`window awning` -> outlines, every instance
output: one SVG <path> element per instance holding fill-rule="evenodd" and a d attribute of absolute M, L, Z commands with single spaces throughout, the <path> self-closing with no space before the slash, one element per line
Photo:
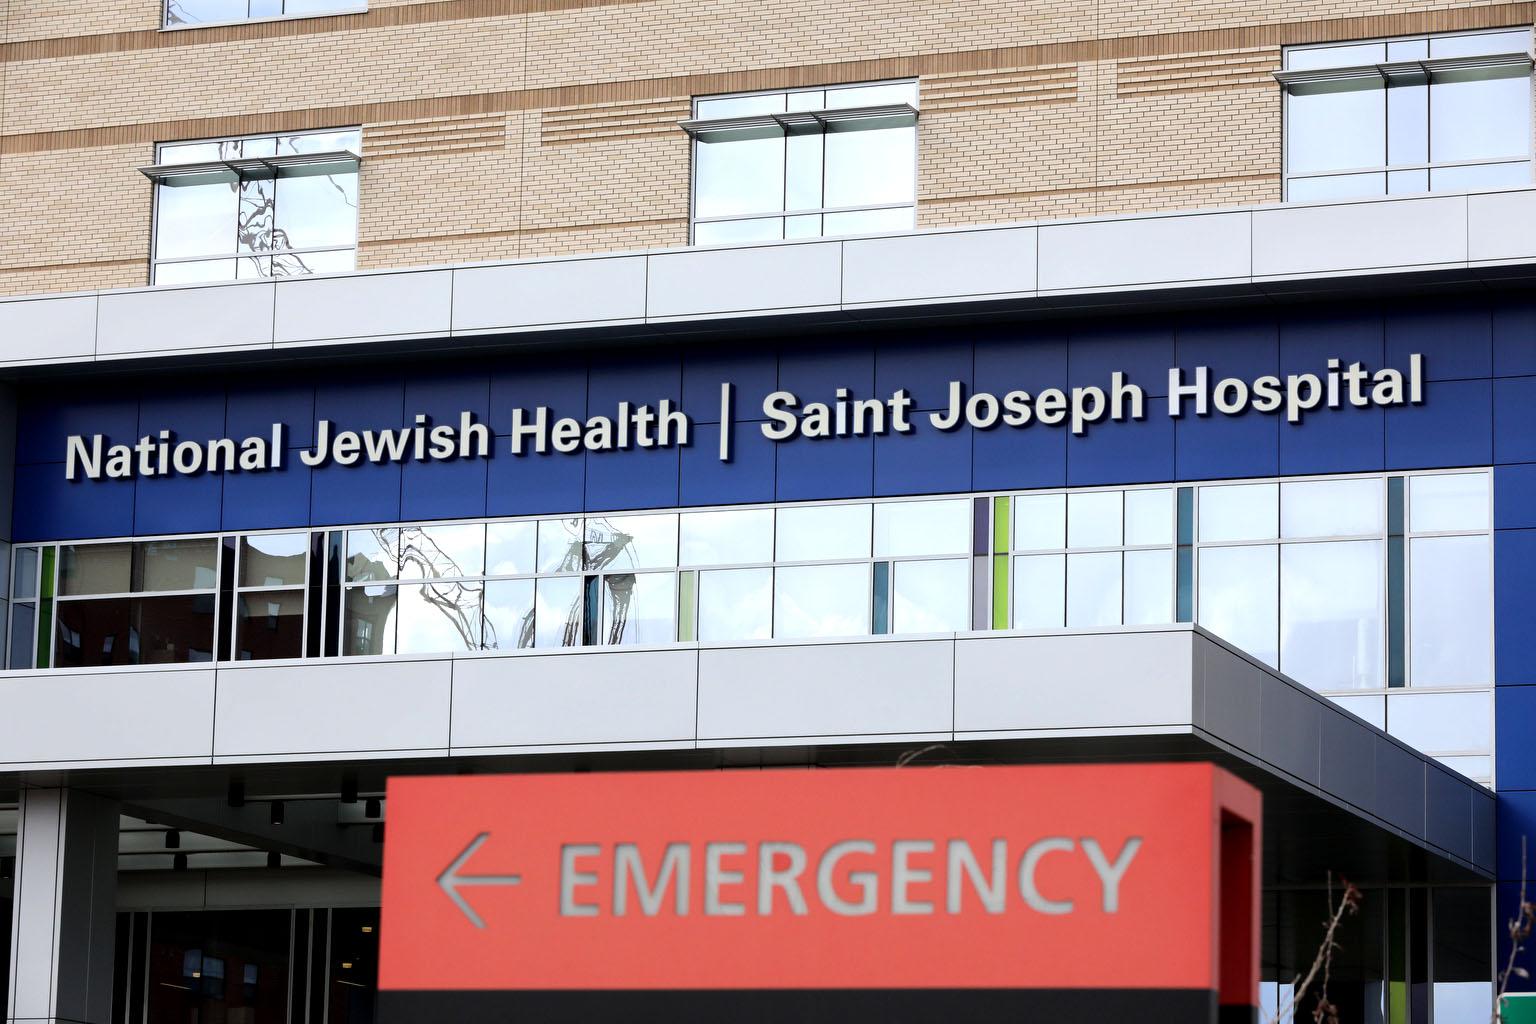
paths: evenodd
<path fill-rule="evenodd" d="M 1430 78 L 1452 72 L 1497 68 L 1509 68 L 1529 73 L 1533 65 L 1532 54 L 1525 52 L 1403 61 L 1375 64 L 1281 71 L 1273 72 L 1275 80 L 1286 86 L 1309 83 L 1374 78 L 1386 82 L 1396 79 L 1413 78 Z"/>
<path fill-rule="evenodd" d="M 755 115 L 740 117 L 681 121 L 678 125 L 694 139 L 703 140 L 724 135 L 749 134 L 765 131 L 781 131 L 786 134 L 802 134 L 843 130 L 910 126 L 916 123 L 919 111 L 908 103 L 887 105 Z"/>
<path fill-rule="evenodd" d="M 347 150 L 265 157 L 254 157 L 186 163 L 160 164 L 138 168 L 140 172 L 155 183 L 190 183 L 183 179 L 223 180 L 227 181 L 260 179 L 304 173 L 343 173 L 356 170 L 362 159 L 357 153 Z"/>

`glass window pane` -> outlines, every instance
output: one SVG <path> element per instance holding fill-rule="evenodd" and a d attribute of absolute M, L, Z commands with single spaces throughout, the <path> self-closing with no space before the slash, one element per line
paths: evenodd
<path fill-rule="evenodd" d="M 234 152 L 234 144 L 229 142 L 213 141 L 209 142 L 162 145 L 157 150 L 156 163 L 170 165 L 204 163 L 217 161 Z"/>
<path fill-rule="evenodd" d="M 1086 554 L 1072 554 L 1067 557 L 1067 608 L 1066 625 L 1070 628 L 1090 628 L 1119 625 L 1121 621 L 1121 555 L 1118 551 Z"/>
<path fill-rule="evenodd" d="M 1199 553 L 1199 592 L 1197 621 L 1202 627 L 1268 665 L 1278 667 L 1278 555 L 1276 545 L 1202 549 Z"/>
<path fill-rule="evenodd" d="M 1491 779 L 1491 757 L 1476 755 L 1463 755 L 1459 756 L 1442 756 L 1435 758 L 1439 763 L 1466 776 L 1471 780 L 1486 783 Z M 1489 1000 L 1485 997 L 1483 1006 L 1489 1005 Z"/>
<path fill-rule="evenodd" d="M 1298 538 L 1381 534 L 1383 530 L 1383 481 L 1379 479 L 1343 479 L 1291 482 L 1281 484 L 1281 537 Z"/>
<path fill-rule="evenodd" d="M 1531 168 L 1528 162 L 1435 168 L 1430 173 L 1431 189 L 1435 191 L 1450 191 L 1488 189 L 1525 186 L 1531 182 Z"/>
<path fill-rule="evenodd" d="M 514 650 L 534 646 L 535 634 L 534 594 L 535 582 L 531 579 L 504 581 L 490 581 L 485 584 L 482 647 L 487 650 Z"/>
<path fill-rule="evenodd" d="M 398 633 L 396 653 L 404 654 L 472 651 L 480 649 L 482 634 L 481 624 L 483 583 L 479 581 L 457 581 L 398 586 Z"/>
<path fill-rule="evenodd" d="M 293 915 L 287 908 L 276 910 L 155 911 L 149 931 L 145 993 L 146 1021 L 213 1022 L 232 1024 L 287 1020 L 290 999 Z M 253 867 L 264 862 L 264 853 L 252 850 Z M 194 867 L 213 859 L 206 855 L 192 862 Z M 163 863 L 168 868 L 173 854 L 166 852 Z"/>
<path fill-rule="evenodd" d="M 537 526 L 534 522 L 490 523 L 486 528 L 486 570 L 488 575 L 517 575 L 530 574 L 535 571 L 536 543 Z"/>
<path fill-rule="evenodd" d="M 1385 46 L 1379 42 L 1334 46 L 1293 48 L 1286 51 L 1286 67 L 1290 70 L 1307 70 L 1321 68 L 1357 66 L 1380 63 L 1385 59 Z"/>
<path fill-rule="evenodd" d="M 357 226 L 358 177 L 355 171 L 342 173 L 327 165 L 285 168 L 276 181 L 276 215 L 272 247 L 279 249 L 320 248 L 355 245 Z"/>
<path fill-rule="evenodd" d="M 705 643 L 768 639 L 772 632 L 773 569 L 756 569 L 705 571 L 698 574 L 698 640 Z"/>
<path fill-rule="evenodd" d="M 1129 625 L 1153 625 L 1174 622 L 1173 590 L 1174 586 L 1174 556 L 1171 549 L 1128 551 L 1124 557 L 1124 624 Z"/>
<path fill-rule="evenodd" d="M 826 90 L 805 90 L 786 93 L 786 103 L 789 112 L 819 110 L 824 108 L 826 99 Z"/>
<path fill-rule="evenodd" d="M 918 99 L 918 84 L 908 82 L 835 89 L 829 89 L 826 93 L 826 105 L 828 109 L 842 109 L 858 107 L 891 105 L 905 103 L 916 107 Z"/>
<path fill-rule="evenodd" d="M 878 558 L 922 555 L 965 554 L 971 550 L 971 526 L 970 503 L 967 499 L 953 500 L 876 503 L 874 507 L 874 555 Z"/>
<path fill-rule="evenodd" d="M 1066 546 L 1066 496 L 1062 494 L 1041 495 L 1020 495 L 1014 498 L 1014 549 L 1019 551 L 1032 550 L 1058 550 Z"/>
<path fill-rule="evenodd" d="M 1410 650 L 1411 686 L 1487 685 L 1491 684 L 1489 538 L 1485 536 L 1412 539 L 1410 546 Z"/>
<path fill-rule="evenodd" d="M 1162 544 L 1172 544 L 1174 539 L 1174 509 L 1172 489 L 1145 489 L 1124 491 L 1125 545 L 1132 546 Z"/>
<path fill-rule="evenodd" d="M 589 517 L 586 521 L 586 565 L 588 569 L 670 568 L 677 564 L 678 538 L 678 517 L 674 514 L 656 515 Z"/>
<path fill-rule="evenodd" d="M 133 629 L 131 599 L 119 598 L 56 602 L 55 611 L 55 643 L 53 665 L 60 668 L 133 664 L 137 662 L 136 639 Z"/>
<path fill-rule="evenodd" d="M 913 202 L 915 198 L 915 127 L 860 128 L 854 122 L 837 124 L 837 130 L 829 131 L 825 138 L 825 203 L 830 208 Z"/>
<path fill-rule="evenodd" d="M 1061 555 L 1018 556 L 1014 560 L 1013 624 L 1015 629 L 1056 629 L 1064 626 L 1066 579 L 1065 556 Z"/>
<path fill-rule="evenodd" d="M 538 523 L 538 572 L 573 572 L 582 570 L 583 560 L 582 535 L 582 520 L 575 518 L 543 520 Z"/>
<path fill-rule="evenodd" d="M 1436 73 L 1430 88 L 1430 157 L 1437 162 L 1481 160 L 1490 158 L 1527 156 L 1530 150 L 1531 74 L 1522 67 L 1507 66 Z"/>
<path fill-rule="evenodd" d="M 1429 174 L 1428 170 L 1391 171 L 1387 173 L 1388 194 L 1395 195 L 1406 195 L 1423 193 L 1429 191 Z"/>
<path fill-rule="evenodd" d="M 772 509 L 743 509 L 685 513 L 681 517 L 681 566 L 694 566 L 743 563 L 764 563 L 773 561 L 773 535 L 774 513 Z"/>
<path fill-rule="evenodd" d="M 602 635 L 600 642 L 604 644 L 659 644 L 672 643 L 676 637 L 674 621 L 676 602 L 675 572 L 657 573 L 612 573 L 603 577 Z"/>
<path fill-rule="evenodd" d="M 813 210 L 823 207 L 823 155 L 825 135 L 819 133 L 790 136 L 786 142 L 786 197 L 784 206 L 785 210 Z"/>
<path fill-rule="evenodd" d="M 311 274 L 324 274 L 349 272 L 355 269 L 356 250 L 350 249 L 316 252 L 279 254 L 271 258 L 270 276 L 299 276 Z M 243 267 L 247 261 L 242 260 L 241 276 L 246 277 Z"/>
<path fill-rule="evenodd" d="M 236 261 L 232 259 L 170 263 L 156 263 L 153 282 L 157 285 L 179 285 L 236 280 Z"/>
<path fill-rule="evenodd" d="M 1429 53 L 1428 39 L 1420 38 L 1419 39 L 1391 40 L 1386 43 L 1386 58 L 1388 62 L 1396 62 L 1428 59 Z"/>
<path fill-rule="evenodd" d="M 155 256 L 159 259 L 233 254 L 236 249 L 236 223 L 239 204 L 239 190 L 231 173 L 226 180 L 184 179 L 173 178 L 157 186 L 156 233 Z"/>
<path fill-rule="evenodd" d="M 790 507 L 776 510 L 776 560 L 780 562 L 809 561 L 869 557 L 871 548 L 872 512 L 869 503 L 858 504 Z"/>
<path fill-rule="evenodd" d="M 582 640 L 582 624 L 584 608 L 583 582 L 581 577 L 572 577 L 538 579 L 535 592 L 535 625 L 534 646 L 540 648 L 580 646 Z"/>
<path fill-rule="evenodd" d="M 167 0 L 165 24 L 169 25 L 203 23 L 243 20 L 248 17 L 248 0 Z"/>
<path fill-rule="evenodd" d="M 1315 690 L 1382 688 L 1385 684 L 1383 674 L 1382 541 L 1355 541 L 1334 543 L 1294 544 L 1283 546 L 1281 560 L 1281 671 Z"/>
<path fill-rule="evenodd" d="M 1428 159 L 1428 142 L 1429 100 L 1427 79 L 1421 75 L 1411 79 L 1393 79 L 1394 84 L 1387 92 L 1388 128 L 1388 163 L 1392 165 L 1425 163 Z"/>
<path fill-rule="evenodd" d="M 38 569 L 38 553 L 36 548 L 18 547 L 13 550 L 13 570 L 11 596 L 16 599 L 24 599 L 36 596 Z"/>
<path fill-rule="evenodd" d="M 235 659 L 240 661 L 297 658 L 303 657 L 305 596 L 302 590 L 241 593 L 236 603 L 237 625 L 235 641 Z"/>
<path fill-rule="evenodd" d="M 400 530 L 396 527 L 347 531 L 346 537 L 347 549 L 346 582 L 362 582 L 376 580 L 394 580 L 398 574 L 399 559 L 398 555 Z"/>
<path fill-rule="evenodd" d="M 175 664 L 213 661 L 214 594 L 179 596 L 135 598 L 130 601 L 131 628 L 128 638 L 133 664 Z"/>
<path fill-rule="evenodd" d="M 1202 542 L 1213 542 L 1273 539 L 1278 535 L 1278 489 L 1275 483 L 1208 486 L 1199 488 L 1199 537 Z"/>
<path fill-rule="evenodd" d="M 911 206 L 889 209 L 825 214 L 823 218 L 823 234 L 827 236 L 868 234 L 913 230 L 915 213 Z"/>
<path fill-rule="evenodd" d="M 730 97 L 711 99 L 702 99 L 696 102 L 696 118 L 703 120 L 748 116 L 785 112 L 785 93 L 772 93 L 752 96 Z"/>
<path fill-rule="evenodd" d="M 893 567 L 892 633 L 910 633 L 956 632 L 970 629 L 970 577 L 968 561 L 964 559 L 897 562 Z"/>
<path fill-rule="evenodd" d="M 190 540 L 171 540 L 143 542 L 135 546 L 134 583 L 134 592 L 205 589 L 210 590 L 216 586 L 217 573 L 218 543 L 214 538 Z"/>
<path fill-rule="evenodd" d="M 243 587 L 267 587 L 305 584 L 309 546 L 309 537 L 305 532 L 268 535 L 250 535 L 240 538 L 240 554 L 239 585 Z"/>
<path fill-rule="evenodd" d="M 785 217 L 784 221 L 784 238 L 789 240 L 822 236 L 823 231 L 823 216 L 818 214 Z"/>
<path fill-rule="evenodd" d="M 1489 476 L 1485 473 L 1467 473 L 1419 476 L 1410 478 L 1410 529 L 1414 532 L 1433 532 L 1467 530 L 1487 530 L 1490 526 L 1489 503 Z"/>
<path fill-rule="evenodd" d="M 34 651 L 36 640 L 36 609 L 34 605 L 26 604 L 16 604 L 12 606 L 11 638 L 8 667 L 13 670 L 34 668 Z"/>
<path fill-rule="evenodd" d="M 398 533 L 401 579 L 426 579 L 477 576 L 483 574 L 485 561 L 485 528 L 483 524 L 470 524 L 401 528 Z"/>
<path fill-rule="evenodd" d="M 1387 725 L 1390 733 L 1416 749 L 1430 754 L 1488 752 L 1493 740 L 1493 694 L 1487 689 L 1474 692 L 1418 692 L 1399 690 L 1387 696 Z"/>
<path fill-rule="evenodd" d="M 59 594 L 67 596 L 76 595 L 126 593 L 131 590 L 133 546 L 127 543 L 67 545 L 62 547 L 59 571 Z"/>
<path fill-rule="evenodd" d="M 1287 170 L 1290 174 L 1377 167 L 1386 161 L 1386 91 L 1380 79 L 1374 77 L 1294 84 L 1290 87 L 1287 105 Z"/>
<path fill-rule="evenodd" d="M 710 217 L 777 212 L 784 210 L 785 162 L 785 140 L 781 131 L 774 130 L 773 134 L 755 138 L 733 137 L 718 141 L 713 138 L 700 139 L 695 145 L 695 217 Z"/>
<path fill-rule="evenodd" d="M 335 132 L 318 132 L 278 137 L 276 141 L 277 155 L 289 155 L 323 153 L 347 151 L 356 153 L 360 151 L 360 132 L 355 129 Z M 353 6 L 345 0 L 315 0 L 316 4 L 324 4 L 329 11 Z M 290 11 L 297 0 L 287 0 Z"/>
<path fill-rule="evenodd" d="M 868 564 L 850 564 L 780 568 L 775 571 L 774 636 L 780 638 L 822 637 L 867 635 L 870 631 L 870 572 Z"/>
<path fill-rule="evenodd" d="M 1337 175 L 1288 179 L 1286 198 L 1287 202 L 1322 202 L 1333 200 L 1385 195 L 1385 175 L 1380 172 L 1372 173 Z"/>
<path fill-rule="evenodd" d="M 781 240 L 784 236 L 784 218 L 760 218 L 756 219 L 700 223 L 694 226 L 694 245 L 720 245 L 749 242 Z"/>
<path fill-rule="evenodd" d="M 272 178 L 240 181 L 238 213 L 236 225 L 236 251 L 243 253 L 268 253 L 273 247 L 275 182 Z"/>
<path fill-rule="evenodd" d="M 1512 31 L 1447 35 L 1434 37 L 1429 40 L 1430 56 L 1435 58 L 1528 52 L 1531 45 L 1531 34 L 1529 28 Z"/>
<path fill-rule="evenodd" d="M 347 656 L 395 654 L 396 586 L 367 586 L 346 588 L 344 598 L 342 653 Z"/>
<path fill-rule="evenodd" d="M 1116 491 L 1069 493 L 1067 507 L 1067 542 L 1069 548 L 1099 547 L 1119 546 L 1122 542 L 1123 492 Z"/>

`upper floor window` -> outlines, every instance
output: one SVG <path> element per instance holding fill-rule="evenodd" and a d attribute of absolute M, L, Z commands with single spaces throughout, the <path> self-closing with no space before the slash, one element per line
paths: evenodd
<path fill-rule="evenodd" d="M 694 101 L 694 119 L 684 125 L 694 139 L 692 233 L 695 245 L 911 230 L 915 224 L 917 83 L 902 82 L 707 98 Z"/>
<path fill-rule="evenodd" d="M 159 145 L 156 165 L 142 170 L 156 183 L 152 284 L 174 284 L 348 271 L 354 269 L 357 231 L 359 130 L 347 130 Z"/>
<path fill-rule="evenodd" d="M 164 26 L 169 27 L 226 23 L 250 20 L 345 13 L 366 10 L 366 4 L 360 0 L 166 0 L 164 11 Z"/>
<path fill-rule="evenodd" d="M 1285 192 L 1288 202 L 1527 185 L 1532 182 L 1531 29 L 1414 37 L 1337 45 L 1294 47 L 1285 52 L 1285 70 L 1279 74 L 1286 93 Z"/>

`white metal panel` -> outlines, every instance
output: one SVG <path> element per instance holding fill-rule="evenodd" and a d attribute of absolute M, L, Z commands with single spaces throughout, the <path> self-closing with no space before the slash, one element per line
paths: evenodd
<path fill-rule="evenodd" d="M 1036 228 L 1025 228 L 901 235 L 846 240 L 843 244 L 843 302 L 852 305 L 1033 292 L 1036 287 Z"/>
<path fill-rule="evenodd" d="M 273 339 L 274 284 L 270 281 L 186 287 L 162 287 L 126 292 L 107 292 L 100 297 L 100 323 L 97 350 L 101 356 L 136 354 L 170 350 L 187 351 L 233 347 L 270 347 Z"/>
<path fill-rule="evenodd" d="M 46 362 L 51 360 L 91 358 L 94 354 L 98 297 L 93 294 L 0 302 L 0 361 Z"/>
<path fill-rule="evenodd" d="M 605 744 L 691 740 L 694 734 L 697 655 L 693 650 L 588 653 L 584 651 L 460 659 L 453 666 L 452 744 L 453 748 Z"/>
<path fill-rule="evenodd" d="M 452 329 L 457 332 L 522 328 L 537 325 L 643 320 L 645 314 L 646 258 L 632 257 L 571 260 L 465 268 L 454 271 Z"/>
<path fill-rule="evenodd" d="M 275 340 L 279 344 L 434 334 L 447 335 L 451 327 L 452 272 L 448 270 L 423 271 L 289 279 L 276 283 Z"/>
<path fill-rule="evenodd" d="M 132 670 L 121 672 L 87 672 L 57 671 L 0 677 L 0 763 L 12 764 L 142 760 L 206 759 L 210 756 L 214 698 L 213 670 Z"/>
<path fill-rule="evenodd" d="M 1469 258 L 1474 261 L 1531 260 L 1536 256 L 1536 190 L 1523 189 L 1468 196 L 1468 220 Z"/>
<path fill-rule="evenodd" d="M 1189 725 L 1193 722 L 1193 645 L 1189 631 L 963 638 L 956 644 L 955 723 L 956 732 L 1015 730 L 1108 729 L 1148 726 Z"/>
<path fill-rule="evenodd" d="M 450 660 L 411 659 L 393 660 L 359 659 L 263 665 L 255 663 L 220 668 L 218 680 L 218 697 L 214 752 L 217 757 L 283 757 L 380 752 L 447 752 L 451 679 Z"/>
<path fill-rule="evenodd" d="M 674 318 L 780 310 L 786 311 L 836 307 L 841 301 L 841 242 L 815 242 L 664 253 L 648 256 L 647 310 L 650 318 Z"/>
<path fill-rule="evenodd" d="M 734 648 L 706 648 L 699 652 L 698 734 L 701 742 L 742 738 L 784 738 L 943 733 L 952 732 L 953 640 L 929 640 L 750 646 Z"/>
<path fill-rule="evenodd" d="M 1094 222 L 1047 224 L 1039 229 L 1039 286 L 1041 291 L 1097 289 L 1144 286 L 1148 284 L 1246 279 L 1251 273 L 1250 215 L 1245 212 L 1121 219 Z"/>
<path fill-rule="evenodd" d="M 1464 195 L 1272 208 L 1253 211 L 1253 273 L 1259 277 L 1283 275 L 1300 277 L 1390 268 L 1443 267 L 1468 260 L 1467 235 L 1467 200 Z"/>

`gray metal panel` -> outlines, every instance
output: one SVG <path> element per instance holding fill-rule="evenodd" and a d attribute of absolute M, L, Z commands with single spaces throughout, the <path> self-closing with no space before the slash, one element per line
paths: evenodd
<path fill-rule="evenodd" d="M 90 672 L 57 671 L 29 674 L 8 674 L 0 679 L 0 759 L 9 764 L 83 762 L 114 762 L 139 759 L 161 762 L 209 757 L 214 704 L 214 672 L 210 669 L 158 671 Z"/>
<path fill-rule="evenodd" d="M 1279 677 L 1265 674 L 1260 692 L 1262 727 L 1259 755 L 1265 761 L 1313 785 L 1319 784 L 1322 706 L 1314 696 Z"/>
<path fill-rule="evenodd" d="M 1386 730 L 1386 697 L 1382 695 L 1329 695 L 1328 700 L 1347 711 L 1363 719 L 1379 729 Z"/>
<path fill-rule="evenodd" d="M 596 653 L 576 652 L 460 659 L 453 663 L 452 743 L 453 748 L 656 742 L 694 739 L 697 652 L 689 650 Z"/>
<path fill-rule="evenodd" d="M 452 324 L 455 332 L 521 328 L 536 325 L 641 320 L 645 317 L 646 259 L 638 257 L 571 260 L 465 268 L 454 270 Z"/>
<path fill-rule="evenodd" d="M 647 307 L 650 318 L 671 318 L 777 310 L 835 308 L 841 301 L 841 242 L 812 242 L 657 254 L 648 257 Z"/>
<path fill-rule="evenodd" d="M 698 734 L 700 742 L 744 738 L 789 738 L 866 735 L 871 736 L 952 732 L 953 640 L 833 643 L 806 645 L 767 645 L 732 648 L 704 648 L 699 651 Z"/>
<path fill-rule="evenodd" d="M 1471 813 L 1473 837 L 1472 860 L 1479 867 L 1491 872 L 1495 871 L 1497 854 L 1496 831 L 1496 798 L 1485 790 L 1473 792 Z"/>
<path fill-rule="evenodd" d="M 1394 826 L 1414 836 L 1422 838 L 1425 832 L 1425 790 L 1424 773 L 1427 768 L 1426 763 L 1408 749 L 1400 746 L 1384 736 L 1377 736 L 1376 741 L 1376 779 L 1377 797 L 1376 814 Z"/>
<path fill-rule="evenodd" d="M 1455 264 L 1467 261 L 1466 196 L 1445 196 L 1307 206 L 1281 207 L 1253 211 L 1253 272 L 1255 276 L 1304 276 L 1395 267 L 1403 268 Z"/>
<path fill-rule="evenodd" d="M 63 359 L 90 359 L 95 353 L 98 297 L 92 294 L 62 297 L 0 302 L 0 361 L 46 362 Z"/>
<path fill-rule="evenodd" d="M 1320 788 L 1332 793 L 1361 809 L 1372 810 L 1377 804 L 1375 748 L 1374 736 L 1346 715 L 1328 706 L 1321 711 Z"/>
<path fill-rule="evenodd" d="M 1468 220 L 1469 258 L 1474 261 L 1536 260 L 1536 234 L 1530 227 L 1536 220 L 1536 190 L 1516 190 L 1468 196 Z"/>
<path fill-rule="evenodd" d="M 1122 219 L 1043 225 L 1039 230 L 1039 286 L 1041 291 L 1102 289 L 1163 283 L 1246 279 L 1251 273 L 1250 213 L 1238 212 Z"/>
<path fill-rule="evenodd" d="M 1191 633 L 1171 631 L 959 639 L 955 646 L 955 731 L 976 731 L 1119 728 L 1189 724 L 1193 722 L 1192 691 L 1193 654 Z"/>
<path fill-rule="evenodd" d="M 236 757 L 384 752 L 448 752 L 451 667 L 450 660 L 357 660 L 308 663 L 226 665 L 219 670 L 214 750 L 215 757 Z"/>
<path fill-rule="evenodd" d="M 1259 751 L 1261 736 L 1261 710 L 1259 702 L 1253 699 L 1265 674 L 1262 669 L 1222 646 L 1212 642 L 1202 642 L 1197 645 L 1203 683 L 1203 701 L 1196 724 L 1223 741 L 1246 751 Z"/>
<path fill-rule="evenodd" d="M 843 301 L 849 305 L 1002 294 L 1032 293 L 1036 286 L 1036 228 L 1019 228 L 964 232 L 942 232 L 849 240 L 843 243 Z"/>
<path fill-rule="evenodd" d="M 452 271 L 437 270 L 290 279 L 276 283 L 275 343 L 280 344 L 435 334 L 447 335 L 451 329 Z"/>
<path fill-rule="evenodd" d="M 100 300 L 100 322 L 97 350 L 100 356 L 137 354 L 171 350 L 190 351 L 228 347 L 270 347 L 273 340 L 274 284 L 268 281 L 179 288 L 162 287 L 134 291 L 104 293 Z"/>
<path fill-rule="evenodd" d="M 1465 860 L 1473 860 L 1472 793 L 1464 783 L 1445 769 L 1431 765 L 1426 770 L 1426 838 L 1428 842 Z"/>

